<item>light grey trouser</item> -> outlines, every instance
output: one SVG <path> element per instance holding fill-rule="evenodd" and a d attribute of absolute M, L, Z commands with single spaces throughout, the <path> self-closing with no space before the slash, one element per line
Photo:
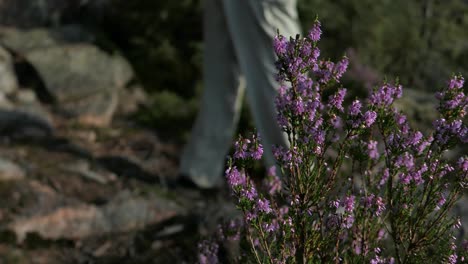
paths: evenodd
<path fill-rule="evenodd" d="M 287 140 L 277 125 L 274 100 L 278 86 L 274 76 L 276 72 L 274 64 L 276 59 L 273 49 L 273 39 L 278 29 L 283 36 L 294 36 L 300 33 L 296 4 L 296 0 L 204 0 L 204 6 L 204 91 L 201 103 L 201 108 L 192 131 L 191 138 L 183 152 L 181 160 L 180 173 L 188 176 L 200 187 L 208 188 L 218 185 L 222 178 L 227 152 L 232 144 L 233 134 L 236 128 L 246 81 L 247 87 L 246 91 L 248 103 L 252 112 L 254 121 L 264 146 L 264 157 L 266 166 L 274 166 L 275 162 L 272 152 L 272 144 L 285 145 Z"/>

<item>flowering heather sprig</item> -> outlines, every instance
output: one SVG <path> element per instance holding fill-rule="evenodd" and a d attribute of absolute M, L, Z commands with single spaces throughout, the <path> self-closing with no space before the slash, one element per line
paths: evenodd
<path fill-rule="evenodd" d="M 343 111 L 344 109 L 342 105 L 343 104 L 346 93 L 347 90 L 344 88 L 340 89 L 339 89 L 337 93 L 333 95 L 331 99 L 330 98 L 329 107 L 331 108 L 335 108 L 339 110 L 339 111 Z"/>
<path fill-rule="evenodd" d="M 246 172 L 250 162 L 261 158 L 263 150 L 259 137 L 240 138 L 235 144 L 235 152 L 226 171 L 226 178 L 239 209 L 243 212 L 243 238 L 250 250 L 246 262 L 267 263 L 397 263 L 456 262 L 465 257 L 450 239 L 451 228 L 457 229 L 459 225 L 449 214 L 451 208 L 468 186 L 468 160 L 466 156 L 448 161 L 445 154 L 451 147 L 468 142 L 468 131 L 465 120 L 468 102 L 462 76 L 454 76 L 436 97 L 440 100 L 438 110 L 441 116 L 434 123 L 434 132 L 426 133 L 413 129 L 407 117 L 393 107 L 393 103 L 402 96 L 402 86 L 398 83 L 386 82 L 372 91 L 367 99 L 354 99 L 348 106 L 346 98 L 346 88 L 342 87 L 340 81 L 348 66 L 348 59 L 344 57 L 336 63 L 319 58 L 320 52 L 317 45 L 322 33 L 318 20 L 306 37 L 287 38 L 282 36 L 275 37 L 274 48 L 279 60 L 276 64 L 280 86 L 276 100 L 278 125 L 288 135 L 289 147 L 273 146 L 273 154 L 281 171 L 282 179 L 275 172 L 276 167 L 271 168 L 263 182 L 265 191 L 257 187 Z"/>
<path fill-rule="evenodd" d="M 370 96 L 369 101 L 370 105 L 372 105 L 378 107 L 382 107 L 389 106 L 393 103 L 395 99 L 400 98 L 402 95 L 402 86 L 400 85 L 393 85 L 386 83 L 378 89 L 373 92 Z"/>
<path fill-rule="evenodd" d="M 312 42 L 317 42 L 320 40 L 322 32 L 321 28 L 321 24 L 317 19 L 309 32 L 308 36 Z"/>
<path fill-rule="evenodd" d="M 262 158 L 263 152 L 263 146 L 260 142 L 260 137 L 257 135 L 251 135 L 253 136 L 249 139 L 250 138 L 244 138 L 240 137 L 238 141 L 235 142 L 235 150 L 234 157 L 235 159 L 244 160 L 251 158 L 254 160 L 259 160 Z"/>

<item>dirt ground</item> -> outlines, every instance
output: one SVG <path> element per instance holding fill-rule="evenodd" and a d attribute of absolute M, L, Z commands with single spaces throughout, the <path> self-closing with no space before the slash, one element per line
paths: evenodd
<path fill-rule="evenodd" d="M 10 165 L 0 170 L 5 175 L 14 175 L 0 180 L 0 263 L 196 263 L 198 241 L 215 230 L 218 221 L 236 213 L 226 189 L 209 197 L 196 191 L 172 185 L 177 175 L 178 158 L 182 145 L 160 140 L 155 132 L 137 126 L 128 119 L 116 120 L 111 126 L 104 128 L 83 127 L 71 121 L 56 117 L 57 130 L 53 136 L 34 139 L 12 135 L 2 137 L 0 141 L 0 157 Z"/>

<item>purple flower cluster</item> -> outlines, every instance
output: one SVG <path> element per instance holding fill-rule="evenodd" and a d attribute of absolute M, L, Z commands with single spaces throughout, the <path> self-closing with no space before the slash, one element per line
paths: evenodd
<path fill-rule="evenodd" d="M 370 105 L 372 105 L 378 107 L 387 107 L 391 105 L 394 101 L 396 99 L 401 97 L 402 95 L 402 86 L 400 85 L 393 85 L 386 83 L 385 84 L 371 94 L 369 100 Z"/>
<path fill-rule="evenodd" d="M 244 172 L 239 171 L 236 166 L 234 166 L 229 168 L 228 168 L 225 173 L 227 180 L 228 184 L 233 188 L 234 188 L 238 186 L 244 186 L 246 183 L 246 177 L 244 173 Z"/>
<path fill-rule="evenodd" d="M 234 158 L 236 159 L 245 160 L 251 158 L 255 160 L 259 160 L 262 158 L 263 152 L 263 146 L 260 142 L 260 137 L 255 135 L 251 135 L 253 136 L 249 139 L 240 137 L 238 141 L 235 142 L 235 149 Z"/>
<path fill-rule="evenodd" d="M 309 32 L 308 37 L 314 42 L 318 42 L 320 40 L 322 32 L 321 27 L 321 25 L 319 21 L 316 21 L 313 26 Z"/>
<path fill-rule="evenodd" d="M 368 151 L 368 154 L 371 159 L 376 160 L 379 158 L 379 154 L 377 146 L 378 142 L 373 140 L 370 140 L 368 143 L 367 147 Z"/>
<path fill-rule="evenodd" d="M 461 170 L 466 173 L 467 171 L 468 173 L 468 159 L 465 155 L 464 157 L 460 157 L 457 163 Z"/>
<path fill-rule="evenodd" d="M 443 145 L 448 143 L 448 140 L 453 137 L 458 138 L 461 142 L 466 143 L 468 142 L 468 128 L 462 121 L 466 115 L 468 104 L 468 97 L 463 90 L 464 80 L 463 76 L 454 76 L 449 82 L 447 87 L 440 92 L 436 94 L 436 98 L 440 100 L 439 108 L 438 109 L 442 115 L 442 117 L 434 122 L 435 134 L 435 138 L 439 144 Z"/>
<path fill-rule="evenodd" d="M 339 89 L 337 93 L 332 96 L 329 103 L 329 108 L 335 108 L 339 110 L 339 111 L 343 111 L 344 109 L 342 105 L 343 104 L 345 95 L 347 90 L 344 88 L 340 89 Z"/>
<path fill-rule="evenodd" d="M 386 206 L 384 202 L 382 197 L 374 195 L 375 194 L 371 194 L 366 196 L 361 197 L 361 204 L 365 209 L 365 210 L 374 212 L 376 216 L 381 216 L 386 208 Z"/>

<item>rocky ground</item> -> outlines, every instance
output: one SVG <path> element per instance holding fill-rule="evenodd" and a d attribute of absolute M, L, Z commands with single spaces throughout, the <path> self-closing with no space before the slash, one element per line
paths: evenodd
<path fill-rule="evenodd" d="M 41 28 L 23 31 L 12 28 L 0 28 L 0 263 L 144 263 L 193 262 L 196 255 L 196 246 L 200 236 L 208 234 L 216 227 L 216 221 L 228 212 L 233 212 L 226 193 L 208 198 L 195 191 L 169 186 L 176 176 L 180 145 L 159 139 L 156 132 L 140 127 L 132 120 L 131 115 L 146 98 L 143 89 L 135 84 L 132 69 L 123 57 L 105 51 L 92 44 L 91 37 L 80 28 L 72 27 L 50 29 Z"/>
<path fill-rule="evenodd" d="M 206 234 L 220 216 L 219 207 L 229 202 L 221 198 L 211 197 L 209 201 L 197 192 L 184 189 L 169 189 L 165 183 L 176 175 L 178 146 L 161 143 L 154 133 L 134 128 L 126 121 L 116 122 L 104 128 L 81 127 L 63 120 L 53 137 L 31 140 L 25 138 L 3 137 L 0 146 L 0 263 L 143 263 L 192 262 L 200 235 Z"/>

